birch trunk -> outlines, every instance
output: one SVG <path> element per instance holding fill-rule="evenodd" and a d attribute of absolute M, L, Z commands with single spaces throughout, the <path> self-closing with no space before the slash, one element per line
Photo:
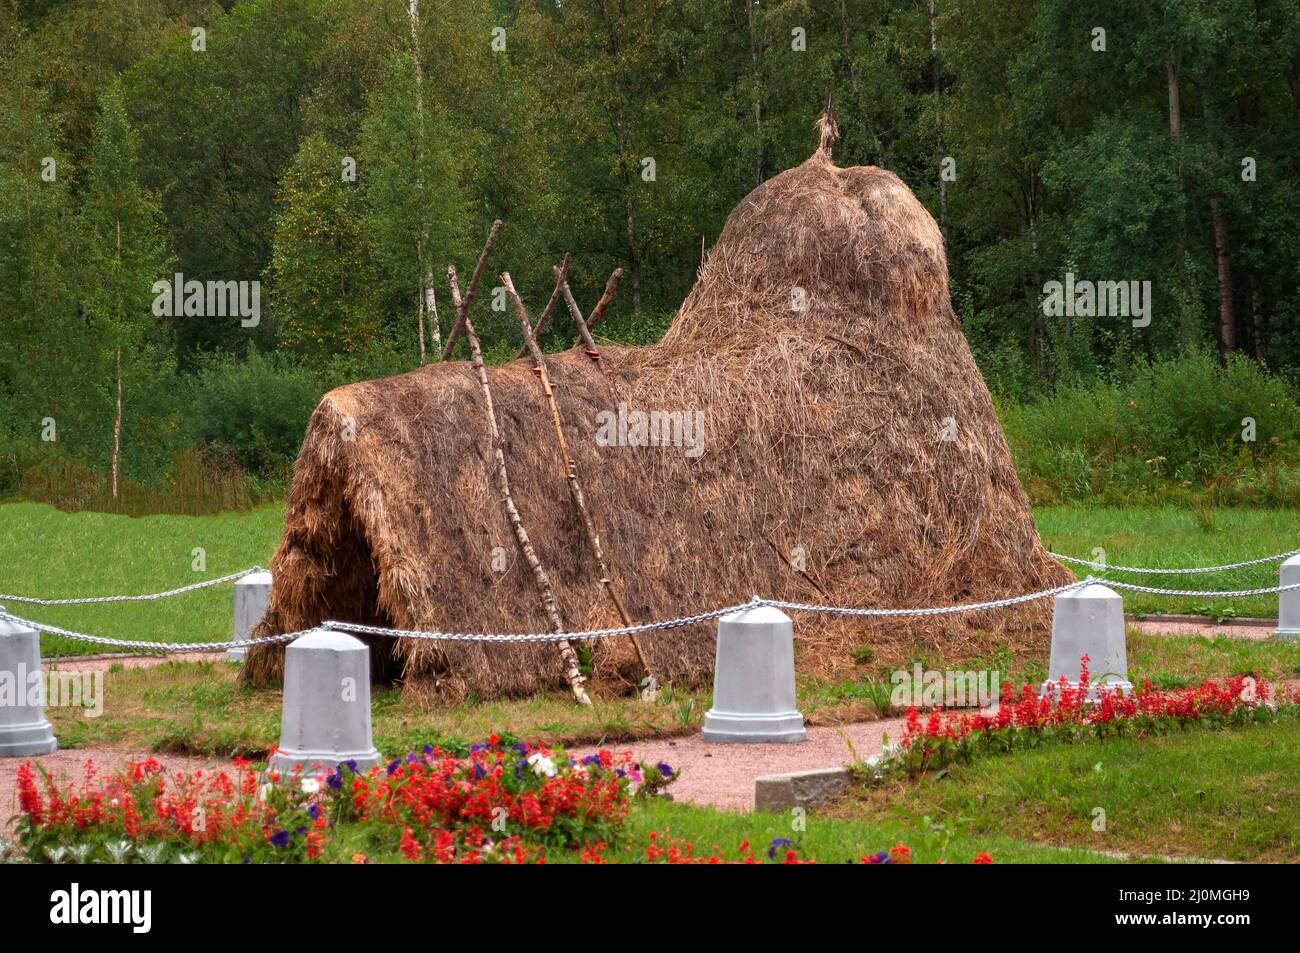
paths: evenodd
<path fill-rule="evenodd" d="M 1222 193 L 1214 192 L 1210 199 L 1214 238 L 1216 263 L 1219 291 L 1219 323 L 1221 356 L 1225 359 L 1236 350 L 1236 332 L 1231 271 L 1230 250 L 1226 219 L 1222 210 Z"/>
<path fill-rule="evenodd" d="M 458 325 L 463 328 L 471 354 L 471 361 L 483 394 L 487 429 L 494 459 L 498 487 L 505 504 L 507 516 L 522 555 L 534 575 L 544 609 L 555 633 L 562 634 L 565 628 L 549 577 L 536 554 L 512 495 L 504 452 L 504 441 L 497 423 L 493 398 L 482 355 L 481 345 L 468 314 L 469 295 L 461 299 L 453 267 L 449 271 L 454 303 L 459 314 Z M 579 704 L 590 706 L 591 702 L 583 686 L 584 681 L 576 653 L 566 637 L 558 642 L 562 661 L 571 690 Z"/>
<path fill-rule="evenodd" d="M 531 355 L 539 377 L 560 452 L 570 495 L 588 544 L 591 549 L 600 573 L 600 582 L 625 627 L 633 623 L 616 590 L 594 522 L 589 512 L 575 462 L 569 452 L 561 418 L 549 377 L 544 356 L 536 341 L 526 309 L 512 282 L 509 272 L 504 272 L 500 278 L 514 306 L 527 349 Z M 651 676 L 650 668 L 638 638 L 633 634 L 630 638 L 643 672 L 647 676 Z M 557 284 L 557 289 L 563 286 L 569 258 L 567 254 Z"/>

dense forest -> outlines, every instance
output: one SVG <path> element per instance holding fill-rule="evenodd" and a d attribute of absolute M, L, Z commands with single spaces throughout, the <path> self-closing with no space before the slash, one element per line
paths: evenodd
<path fill-rule="evenodd" d="M 894 170 L 932 211 L 947 239 L 954 303 L 1010 433 L 1032 494 L 1047 498 L 1097 492 L 1101 484 L 1217 485 L 1235 499 L 1295 502 L 1300 420 L 1292 381 L 1300 365 L 1300 0 L 372 0 L 0 0 L 0 491 L 86 506 L 181 484 L 238 505 L 281 488 L 312 406 L 327 387 L 436 361 L 450 326 L 445 268 L 471 266 L 494 218 L 506 222 L 496 257 L 531 301 L 550 294 L 552 266 L 571 251 L 576 297 L 592 303 L 615 266 L 626 276 L 601 332 L 624 343 L 653 340 L 671 319 L 730 209 L 762 180 L 807 158 L 817 141 L 813 124 L 829 96 L 843 130 L 835 161 Z M 1044 305 L 1052 281 L 1150 282 L 1141 320 Z M 514 357 L 520 334 L 504 304 L 485 294 L 480 325 L 495 360 Z M 184 304 L 190 282 L 240 289 L 222 316 L 192 314 Z M 569 327 L 556 321 L 543 344 L 554 350 L 574 343 Z"/>

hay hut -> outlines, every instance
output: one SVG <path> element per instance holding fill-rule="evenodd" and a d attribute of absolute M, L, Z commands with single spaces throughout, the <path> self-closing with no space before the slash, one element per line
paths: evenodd
<path fill-rule="evenodd" d="M 1040 543 L 993 405 L 950 302 L 944 244 L 936 222 L 897 175 L 876 167 L 836 168 L 829 154 L 833 133 L 824 117 L 822 144 L 809 160 L 754 189 L 731 214 L 668 333 L 651 347 L 601 349 L 617 386 L 613 389 L 581 347 L 546 357 L 568 442 L 622 597 L 633 619 L 647 621 L 745 601 L 752 595 L 859 606 L 941 605 L 1020 593 L 1072 580 Z M 506 522 L 484 425 L 482 392 L 467 362 L 442 362 L 391 378 L 357 383 L 328 392 L 313 414 L 294 473 L 268 612 L 257 635 L 297 630 L 331 619 L 449 632 L 549 631 L 535 585 Z M 530 360 L 487 368 L 518 507 L 571 629 L 617 625 L 568 496 L 548 413 Z M 800 671 L 845 677 L 853 670 L 855 646 L 872 645 L 878 663 L 963 658 L 999 645 L 1042 651 L 1050 602 L 991 613 L 880 622 L 804 615 L 796 623 Z M 523 694 L 566 684 L 554 644 L 495 645 L 371 639 L 375 673 L 451 699 Z M 659 682 L 700 683 L 712 673 L 713 626 L 698 625 L 643 640 Z M 703 446 L 637 446 L 639 412 L 679 412 L 704 421 Z M 634 655 L 622 639 L 591 644 L 593 684 L 627 688 L 636 674 Z M 281 647 L 252 651 L 245 677 L 259 684 L 280 675 Z"/>

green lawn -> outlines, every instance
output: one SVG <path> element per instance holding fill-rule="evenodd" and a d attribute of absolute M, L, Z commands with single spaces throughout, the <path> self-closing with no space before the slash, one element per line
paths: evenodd
<path fill-rule="evenodd" d="M 715 854 L 724 859 L 735 859 L 739 845 L 747 839 L 760 860 L 775 839 L 789 839 L 800 857 L 823 863 L 858 862 L 862 856 L 885 851 L 902 842 L 911 849 L 914 863 L 967 863 L 982 850 L 999 863 L 1112 863 L 1113 859 L 1087 851 L 1026 843 L 1023 839 L 998 834 L 928 826 L 921 815 L 885 814 L 867 819 L 835 817 L 812 811 L 803 820 L 803 831 L 791 816 L 756 813 L 742 815 L 656 800 L 636 805 L 628 818 L 625 841 L 605 852 L 608 861 L 628 863 L 642 859 L 650 831 L 657 832 L 661 846 L 672 840 L 693 844 L 696 856 Z M 550 863 L 577 860 L 574 855 L 549 854 Z"/>
<path fill-rule="evenodd" d="M 70 514 L 39 503 L 0 504 L 0 592 L 49 598 L 154 592 L 220 576 L 256 564 L 268 566 L 282 529 L 282 506 L 203 517 L 175 516 L 128 517 L 87 512 Z M 1037 509 L 1035 519 L 1049 549 L 1089 559 L 1094 547 L 1104 547 L 1111 563 L 1166 566 L 1219 564 L 1300 547 L 1300 511 L 1232 509 L 1199 516 L 1184 510 L 1063 506 Z M 68 628 L 122 638 L 186 642 L 219 640 L 230 636 L 230 592 L 225 586 L 156 602 L 62 607 L 8 606 L 9 610 Z M 1128 612 L 1216 612 L 1276 616 L 1276 597 L 1218 601 L 1124 594 Z M 1276 567 L 1262 566 L 1228 573 L 1193 577 L 1120 577 L 1132 581 L 1179 588 L 1245 588 L 1276 584 Z M 47 636 L 45 655 L 83 654 L 86 648 Z M 192 569 L 195 548 L 204 550 L 206 571 Z"/>
<path fill-rule="evenodd" d="M 1169 568 L 1228 564 L 1300 548 L 1300 511 L 1233 508 L 1200 513 L 1178 508 L 1094 507 L 1072 505 L 1036 509 L 1036 525 L 1047 548 L 1060 554 L 1096 561 L 1092 549 L 1101 547 L 1109 564 Z M 1233 600 L 1166 597 L 1124 592 L 1126 611 L 1133 614 L 1163 612 L 1277 617 L 1277 597 L 1267 596 Z M 1163 588 L 1206 590 L 1235 590 L 1278 585 L 1277 565 L 1263 565 L 1230 572 L 1189 576 L 1111 574 L 1114 579 Z M 1091 571 L 1083 567 L 1072 567 L 1081 577 Z"/>
<path fill-rule="evenodd" d="M 1300 861 L 1300 816 L 1294 809 L 1300 793 L 1300 725 L 1292 719 L 1277 723 L 1218 731 L 1199 728 L 1161 737 L 1112 739 L 1072 745 L 1051 745 L 1006 756 L 986 756 L 938 777 L 928 776 L 915 781 L 899 778 L 864 786 L 828 810 L 838 818 L 870 823 L 898 816 L 928 816 L 958 832 L 970 843 L 1013 830 L 1020 842 L 1140 855 L 1247 861 Z M 1104 830 L 1094 830 L 1098 809 L 1104 811 Z"/>
<path fill-rule="evenodd" d="M 282 506 L 202 517 L 166 516 L 131 517 L 87 512 L 64 513 L 46 504 L 17 503 L 0 505 L 0 593 L 49 598 L 152 593 L 226 575 L 255 564 L 268 567 L 283 526 Z M 229 584 L 154 602 L 47 607 L 9 603 L 6 610 L 65 628 L 117 638 L 159 641 L 196 642 L 229 639 L 231 632 L 232 599 Z M 46 635 L 42 647 L 46 657 L 97 651 L 82 644 Z M 203 550 L 206 571 L 194 570 L 195 549 Z"/>

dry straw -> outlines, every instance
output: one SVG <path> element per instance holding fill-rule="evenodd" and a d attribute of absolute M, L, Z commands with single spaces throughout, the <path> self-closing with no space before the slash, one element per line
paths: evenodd
<path fill-rule="evenodd" d="M 822 120 L 822 144 L 809 160 L 759 186 L 735 208 L 666 336 L 645 348 L 601 347 L 607 381 L 584 345 L 545 359 L 569 446 L 623 602 L 638 622 L 764 597 L 865 606 L 919 606 L 971 601 L 1055 586 L 1073 579 L 1041 546 L 993 406 L 951 306 L 943 239 L 933 218 L 897 176 L 876 167 L 837 168 L 831 160 L 834 124 Z M 467 362 L 442 362 L 397 377 L 354 384 L 329 392 L 315 410 L 295 469 L 269 610 L 256 636 L 302 629 L 328 619 L 444 631 L 541 631 L 549 628 L 533 575 L 519 556 L 498 490 L 479 383 Z M 529 359 L 487 369 L 516 503 L 570 629 L 618 625 L 567 491 L 551 418 Z M 880 662 L 964 657 L 1002 645 L 1039 649 L 1046 643 L 1048 602 L 996 613 L 913 620 L 802 619 L 797 631 L 800 672 L 842 678 L 855 671 L 855 646 L 871 646 Z M 555 646 L 373 640 L 376 674 L 449 699 L 530 693 L 567 684 Z M 598 446 L 597 413 L 615 408 L 615 394 L 633 410 L 703 411 L 706 452 L 690 457 L 679 447 Z M 712 627 L 702 625 L 646 638 L 647 661 L 660 681 L 697 685 L 712 673 Z M 594 688 L 627 689 L 640 671 L 633 649 L 620 639 L 591 644 Z M 280 675 L 284 650 L 276 645 L 252 651 L 245 675 L 259 685 Z M 510 554 L 507 572 L 494 572 L 492 554 L 499 545 Z"/>

